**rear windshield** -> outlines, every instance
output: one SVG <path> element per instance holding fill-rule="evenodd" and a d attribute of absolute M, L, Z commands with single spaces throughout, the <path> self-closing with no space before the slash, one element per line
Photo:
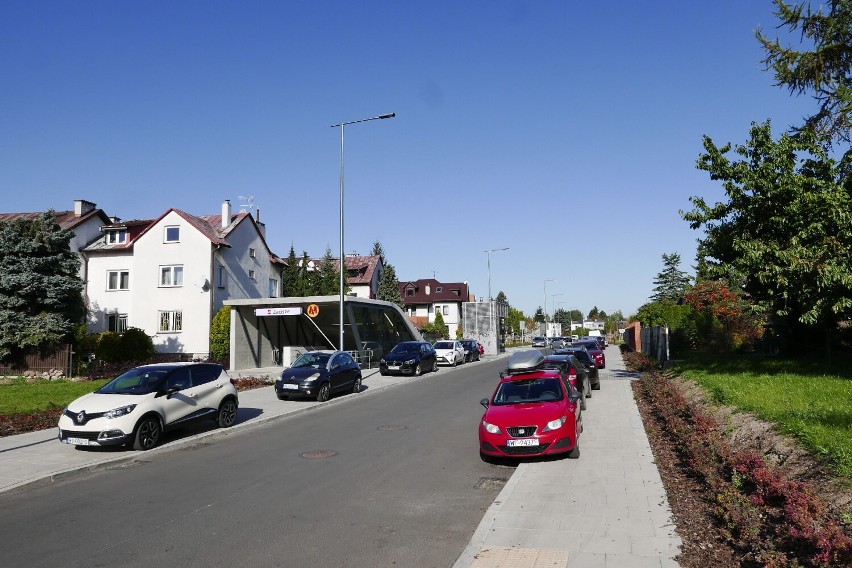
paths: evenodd
<path fill-rule="evenodd" d="M 539 378 L 538 379 L 518 380 L 502 382 L 495 393 L 493 405 L 503 405 L 545 402 L 562 400 L 563 396 L 559 378 Z"/>
<path fill-rule="evenodd" d="M 455 345 L 451 342 L 438 342 L 434 344 L 434 348 L 437 349 L 453 349 Z"/>

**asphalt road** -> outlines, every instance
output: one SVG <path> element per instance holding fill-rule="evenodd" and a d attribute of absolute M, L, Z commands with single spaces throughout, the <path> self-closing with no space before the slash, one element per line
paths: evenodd
<path fill-rule="evenodd" d="M 149 460 L 48 485 L 0 494 L 0 546 L 3 567 L 186 566 L 276 566 L 301 567 L 452 566 L 512 470 L 481 462 L 477 447 L 477 426 L 483 411 L 477 401 L 491 394 L 504 361 L 471 363 L 451 371 L 444 369 L 422 381 L 361 395 L 344 395 L 352 400 L 277 421 L 239 434 L 210 439 L 185 448 L 151 455 Z"/>

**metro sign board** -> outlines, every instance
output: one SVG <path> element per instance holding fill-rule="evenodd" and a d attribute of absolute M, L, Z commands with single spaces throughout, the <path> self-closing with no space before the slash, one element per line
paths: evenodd
<path fill-rule="evenodd" d="M 282 307 L 280 308 L 259 308 L 255 309 L 255 316 L 285 316 L 302 315 L 302 307 Z"/>

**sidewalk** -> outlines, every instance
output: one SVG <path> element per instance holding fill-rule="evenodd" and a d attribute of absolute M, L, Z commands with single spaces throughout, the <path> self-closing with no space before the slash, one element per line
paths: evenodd
<path fill-rule="evenodd" d="M 455 564 L 455 568 L 565 567 L 578 568 L 666 568 L 679 566 L 673 559 L 679 552 L 681 541 L 675 532 L 667 499 L 629 383 L 638 376 L 625 371 L 620 352 L 614 346 L 606 349 L 607 369 L 601 370 L 601 389 L 594 392 L 583 415 L 584 430 L 580 440 L 581 454 L 578 460 L 532 461 L 521 463 L 487 512 L 466 549 Z"/>

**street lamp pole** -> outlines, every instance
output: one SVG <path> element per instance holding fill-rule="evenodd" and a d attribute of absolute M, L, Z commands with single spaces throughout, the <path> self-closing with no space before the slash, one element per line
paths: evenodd
<path fill-rule="evenodd" d="M 331 125 L 332 128 L 339 127 L 341 132 L 340 143 L 340 167 L 339 212 L 340 268 L 339 291 L 340 295 L 339 304 L 339 350 L 344 351 L 344 309 L 345 277 L 344 220 L 344 138 L 345 126 L 375 120 L 386 119 L 395 117 L 395 113 L 389 113 L 373 117 L 345 122 L 337 124 Z"/>
<path fill-rule="evenodd" d="M 544 304 L 543 313 L 545 321 L 546 325 L 547 307 L 546 301 L 547 297 L 546 288 L 547 282 L 552 282 L 556 280 L 554 279 L 545 279 L 544 282 Z"/>
<path fill-rule="evenodd" d="M 557 293 L 555 294 L 551 294 L 551 303 L 553 307 L 554 311 L 553 320 L 555 322 L 556 307 L 556 303 L 554 299 L 555 297 L 564 295 L 564 293 Z"/>
<path fill-rule="evenodd" d="M 492 300 L 491 289 L 491 274 L 490 253 L 492 252 L 509 250 L 509 246 L 504 248 L 492 249 L 484 251 L 488 256 L 488 297 L 490 302 Z"/>

